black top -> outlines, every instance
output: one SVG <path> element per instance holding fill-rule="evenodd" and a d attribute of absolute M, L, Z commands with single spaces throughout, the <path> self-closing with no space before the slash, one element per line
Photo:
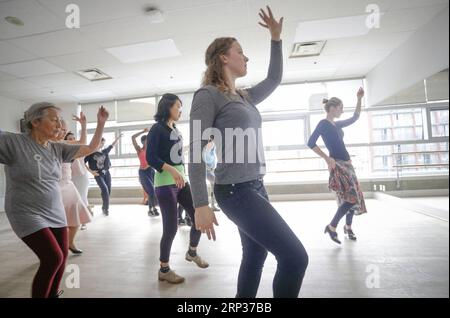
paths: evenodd
<path fill-rule="evenodd" d="M 110 157 L 109 159 L 109 154 L 113 147 L 112 145 L 111 145 L 99 152 L 98 151 L 91 154 L 84 159 L 85 163 L 88 163 L 89 169 L 93 171 L 98 172 L 109 170 L 111 166 Z"/>
<path fill-rule="evenodd" d="M 173 166 L 176 165 L 184 164 L 183 155 L 183 139 L 181 134 L 175 126 L 173 130 L 165 123 L 158 122 L 151 127 L 147 137 L 147 146 L 146 157 L 148 164 L 159 172 L 163 171 L 162 167 L 165 163 Z"/>
<path fill-rule="evenodd" d="M 343 138 L 344 138 L 344 133 L 342 129 L 343 128 L 352 124 L 359 118 L 359 113 L 355 113 L 351 118 L 345 120 L 337 121 L 334 124 L 329 121 L 325 119 L 321 120 L 318 124 L 314 131 L 311 135 L 308 141 L 308 147 L 313 148 L 317 146 L 316 143 L 318 138 L 321 136 L 323 140 L 331 158 L 346 161 L 350 160 L 350 156 L 346 149 Z"/>

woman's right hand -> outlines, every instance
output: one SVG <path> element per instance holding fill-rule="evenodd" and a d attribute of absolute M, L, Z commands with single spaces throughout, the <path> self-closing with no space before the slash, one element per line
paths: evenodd
<path fill-rule="evenodd" d="M 336 163 L 334 159 L 330 157 L 325 161 L 327 161 L 328 167 L 328 168 L 330 172 L 335 169 L 336 165 Z"/>
<path fill-rule="evenodd" d="M 183 177 L 179 171 L 173 167 L 171 167 L 169 171 L 169 172 L 172 176 L 175 181 L 176 185 L 179 189 L 181 189 L 185 187 L 185 181 Z"/>
<path fill-rule="evenodd" d="M 210 207 L 206 205 L 206 206 L 199 207 L 195 209 L 195 221 L 196 229 L 202 232 L 202 233 L 206 233 L 209 240 L 213 239 L 215 242 L 216 238 L 214 224 L 217 226 L 219 225 L 217 221 L 214 213 Z"/>

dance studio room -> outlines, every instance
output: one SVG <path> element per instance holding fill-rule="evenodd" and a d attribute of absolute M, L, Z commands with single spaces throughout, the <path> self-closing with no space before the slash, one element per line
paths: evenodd
<path fill-rule="evenodd" d="M 449 0 L 87 0 L 0 0 L 0 298 L 449 298 Z"/>

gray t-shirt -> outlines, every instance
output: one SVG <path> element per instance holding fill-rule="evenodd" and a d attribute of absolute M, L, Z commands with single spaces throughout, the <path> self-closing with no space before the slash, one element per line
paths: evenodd
<path fill-rule="evenodd" d="M 270 63 L 267 78 L 255 86 L 244 91 L 240 96 L 223 93 L 217 88 L 213 86 L 206 86 L 200 89 L 195 93 L 190 114 L 190 152 L 189 175 L 191 190 L 195 207 L 208 205 L 208 196 L 205 178 L 206 170 L 204 161 L 199 162 L 199 154 L 207 143 L 210 134 L 214 134 L 214 130 L 219 131 L 221 136 L 215 136 L 214 140 L 217 146 L 218 156 L 219 161 L 215 170 L 216 179 L 215 184 L 230 184 L 246 182 L 260 178 L 265 174 L 265 163 L 263 145 L 261 135 L 262 118 L 256 106 L 269 96 L 281 83 L 283 70 L 282 45 L 281 41 L 272 41 Z M 226 138 L 227 130 L 229 137 L 231 131 L 238 133 L 240 129 L 245 137 L 244 143 L 236 140 L 239 138 Z"/>
<path fill-rule="evenodd" d="M 6 186 L 5 205 L 5 211 L 14 232 L 21 238 L 25 237 L 44 228 L 59 228 L 67 226 L 66 217 L 59 186 L 59 181 L 61 177 L 61 162 L 70 162 L 78 151 L 81 146 L 49 142 L 47 147 L 38 144 L 27 134 L 19 134 L 3 132 L 0 136 L 0 163 L 5 165 Z"/>

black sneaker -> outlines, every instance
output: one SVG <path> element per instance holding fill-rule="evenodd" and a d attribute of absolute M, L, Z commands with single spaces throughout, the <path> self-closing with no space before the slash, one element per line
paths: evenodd
<path fill-rule="evenodd" d="M 155 216 L 154 212 L 151 208 L 148 212 L 148 216 L 153 217 Z"/>
<path fill-rule="evenodd" d="M 328 233 L 332 241 L 333 240 L 335 243 L 340 244 L 341 244 L 341 242 L 338 238 L 338 236 L 337 232 L 330 230 L 329 226 L 327 225 L 325 229 L 324 233 Z"/>
<path fill-rule="evenodd" d="M 193 223 L 192 225 L 192 219 L 191 221 L 190 217 L 186 217 L 186 220 L 185 221 L 187 226 L 192 227 Z"/>
<path fill-rule="evenodd" d="M 104 209 L 102 210 L 104 215 L 107 216 L 109 215 L 109 211 L 106 209 Z"/>
<path fill-rule="evenodd" d="M 153 207 L 155 208 L 152 209 L 154 216 L 159 216 L 160 214 L 157 208 Z"/>
<path fill-rule="evenodd" d="M 181 226 L 187 225 L 186 220 L 182 218 L 178 220 L 178 225 Z"/>

